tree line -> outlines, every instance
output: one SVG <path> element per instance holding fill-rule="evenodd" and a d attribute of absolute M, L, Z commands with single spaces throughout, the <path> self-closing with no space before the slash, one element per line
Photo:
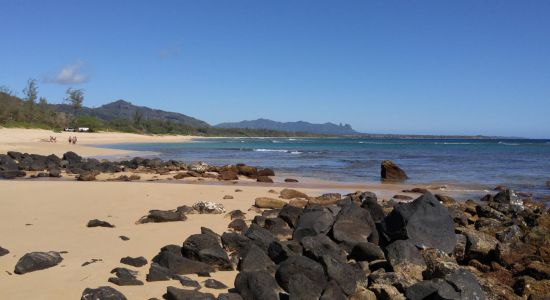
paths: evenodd
<path fill-rule="evenodd" d="M 235 136 L 239 137 L 246 136 L 266 136 L 281 137 L 304 136 L 321 136 L 316 134 L 283 132 L 274 130 L 252 129 L 239 129 L 208 127 L 197 128 L 183 124 L 166 120 L 148 119 L 138 110 L 131 119 L 118 119 L 107 121 L 85 113 L 81 110 L 84 106 L 85 93 L 84 89 L 67 88 L 63 102 L 72 108 L 70 113 L 56 111 L 55 106 L 49 104 L 46 98 L 39 95 L 38 85 L 36 79 L 29 79 L 22 91 L 22 97 L 18 97 L 14 91 L 4 86 L 0 87 L 0 126 L 9 127 L 37 128 L 48 129 L 58 131 L 68 127 L 88 127 L 95 131 L 113 131 L 146 134 L 174 134 L 208 136 Z"/>

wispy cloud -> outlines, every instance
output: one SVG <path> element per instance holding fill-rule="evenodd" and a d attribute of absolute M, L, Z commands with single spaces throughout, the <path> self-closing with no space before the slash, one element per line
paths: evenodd
<path fill-rule="evenodd" d="M 180 56 L 182 53 L 182 48 L 181 44 L 170 48 L 167 48 L 160 50 L 159 55 L 160 58 L 163 59 L 168 59 Z"/>
<path fill-rule="evenodd" d="M 81 61 L 76 62 L 76 63 L 65 66 L 62 70 L 55 75 L 46 77 L 46 81 L 49 82 L 66 85 L 69 84 L 78 84 L 87 82 L 90 78 L 90 75 L 85 73 L 83 69 L 85 64 Z"/>

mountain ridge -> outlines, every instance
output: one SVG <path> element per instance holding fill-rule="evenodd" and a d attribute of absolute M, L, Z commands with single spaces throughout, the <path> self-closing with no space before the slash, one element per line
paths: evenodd
<path fill-rule="evenodd" d="M 79 115 L 87 115 L 95 117 L 105 121 L 112 121 L 118 119 L 123 119 L 130 120 L 140 114 L 142 118 L 149 120 L 159 120 L 172 122 L 197 128 L 210 127 L 210 125 L 206 122 L 181 113 L 165 111 L 144 106 L 137 106 L 128 101 L 120 99 L 103 105 L 96 108 L 82 107 L 79 112 Z M 74 111 L 73 107 L 67 104 L 51 104 L 57 112 L 73 113 Z"/>
<path fill-rule="evenodd" d="M 322 124 L 303 121 L 287 122 L 279 122 L 264 118 L 260 118 L 255 120 L 248 120 L 237 122 L 227 122 L 214 125 L 218 128 L 230 128 L 253 129 L 264 129 L 291 132 L 304 132 L 317 134 L 340 135 L 356 135 L 361 133 L 356 131 L 348 124 L 335 124 L 330 122 L 322 123 Z"/>

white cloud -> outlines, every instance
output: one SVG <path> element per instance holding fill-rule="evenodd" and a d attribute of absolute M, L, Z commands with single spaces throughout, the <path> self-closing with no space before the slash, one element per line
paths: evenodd
<path fill-rule="evenodd" d="M 90 78 L 90 76 L 84 73 L 82 69 L 83 69 L 84 63 L 80 61 L 73 64 L 65 66 L 57 75 L 53 76 L 49 76 L 46 81 L 61 84 L 78 84 L 87 82 Z"/>

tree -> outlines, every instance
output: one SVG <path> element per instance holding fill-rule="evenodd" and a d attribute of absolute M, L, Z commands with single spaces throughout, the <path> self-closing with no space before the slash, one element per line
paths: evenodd
<path fill-rule="evenodd" d="M 134 124 L 135 127 L 139 128 L 141 125 L 142 124 L 144 115 L 142 111 L 138 109 L 137 109 L 134 114 L 133 118 Z"/>
<path fill-rule="evenodd" d="M 34 106 L 37 99 L 38 92 L 38 88 L 35 79 L 28 79 L 26 87 L 23 89 L 23 93 L 25 96 L 26 115 L 27 115 L 29 120 L 33 119 L 34 110 Z"/>
<path fill-rule="evenodd" d="M 23 92 L 25 96 L 25 100 L 29 103 L 30 103 L 34 104 L 36 101 L 38 93 L 38 88 L 36 84 L 36 80 L 34 79 L 30 79 L 27 81 L 27 85 L 23 90 Z"/>
<path fill-rule="evenodd" d="M 72 106 L 74 111 L 75 116 L 76 115 L 82 107 L 84 99 L 84 90 L 80 89 L 78 89 L 68 88 L 66 92 L 67 96 L 67 97 L 63 100 Z"/>

